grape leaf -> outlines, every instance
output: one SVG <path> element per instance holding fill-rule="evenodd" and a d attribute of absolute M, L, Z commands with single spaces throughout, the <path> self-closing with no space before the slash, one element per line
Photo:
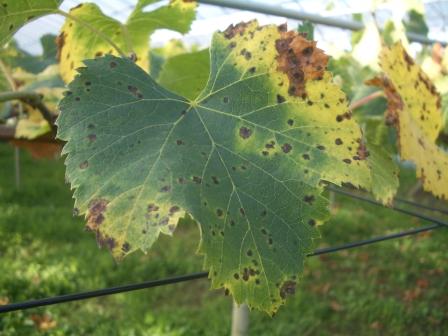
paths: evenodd
<path fill-rule="evenodd" d="M 368 117 L 363 120 L 365 133 L 365 137 L 369 154 L 367 160 L 370 168 L 372 179 L 372 192 L 376 199 L 381 201 L 384 204 L 391 204 L 399 186 L 399 181 L 398 177 L 399 173 L 399 169 L 398 165 L 394 160 L 394 150 L 390 144 L 389 133 L 389 129 L 385 124 L 383 119 L 379 120 L 373 117 Z"/>
<path fill-rule="evenodd" d="M 425 18 L 423 14 L 415 9 L 410 9 L 407 14 L 407 18 L 406 18 L 402 21 L 406 31 L 411 32 L 422 35 L 422 36 L 426 36 L 428 35 L 429 29 L 425 21 Z"/>
<path fill-rule="evenodd" d="M 40 112 L 36 109 L 30 106 L 27 106 L 25 111 L 26 115 L 25 117 L 21 117 L 18 121 L 15 130 L 15 137 L 18 138 L 34 139 L 42 135 L 47 133 L 51 130 L 50 126 L 46 120 L 42 116 Z"/>
<path fill-rule="evenodd" d="M 208 48 L 204 50 L 181 54 L 167 59 L 163 65 L 157 81 L 161 85 L 170 90 L 189 99 L 193 99 L 198 96 L 206 84 L 208 78 L 210 67 L 209 52 Z"/>
<path fill-rule="evenodd" d="M 0 6 L 0 47 L 8 41 L 12 35 L 25 24 L 41 16 L 56 12 L 62 0 L 29 0 L 25 1 L 17 0 L 2 0 Z"/>
<path fill-rule="evenodd" d="M 314 25 L 308 20 L 306 20 L 299 24 L 297 31 L 302 34 L 302 36 L 309 40 L 314 40 Z"/>
<path fill-rule="evenodd" d="M 61 74 L 65 82 L 71 81 L 76 73 L 75 69 L 82 65 L 82 60 L 108 54 L 117 54 L 117 51 L 101 36 L 105 35 L 127 54 L 135 53 L 138 65 L 149 70 L 149 36 L 157 29 L 169 29 L 184 33 L 188 32 L 195 15 L 196 1 L 173 0 L 167 5 L 150 12 L 144 12 L 145 6 L 151 2 L 140 0 L 125 24 L 103 14 L 99 7 L 92 3 L 86 3 L 73 8 L 69 13 L 78 20 L 78 22 L 67 17 L 58 39 Z M 85 23 L 80 25 L 79 21 Z"/>
<path fill-rule="evenodd" d="M 57 36 L 51 34 L 47 34 L 42 36 L 40 40 L 43 48 L 43 52 L 42 55 L 32 55 L 26 51 L 18 48 L 18 54 L 13 61 L 14 66 L 20 67 L 29 72 L 35 74 L 37 74 L 43 71 L 49 66 L 57 63 L 56 54 L 57 49 L 55 41 Z"/>
<path fill-rule="evenodd" d="M 436 145 L 436 140 L 442 127 L 441 99 L 434 86 L 427 76 L 406 52 L 400 42 L 390 47 L 383 47 L 380 56 L 380 65 L 385 75 L 370 80 L 369 83 L 383 88 L 388 100 L 388 108 L 386 119 L 388 124 L 395 126 L 398 134 L 398 146 L 402 160 L 410 160 L 415 163 L 417 175 L 422 179 L 424 189 L 431 192 L 436 196 L 447 199 L 448 195 L 448 157 L 447 153 Z"/>
<path fill-rule="evenodd" d="M 322 195 L 323 181 L 339 184 L 346 182 L 370 188 L 371 179 L 366 161 L 357 157 L 361 136 L 360 128 L 351 117 L 345 97 L 325 69 L 328 58 L 315 44 L 293 32 L 286 32 L 286 26 L 260 26 L 254 21 L 233 26 L 214 35 L 211 47 L 210 77 L 202 93 L 192 101 L 170 92 L 159 85 L 144 71 L 129 60 L 110 55 L 85 62 L 60 105 L 61 114 L 58 119 L 58 137 L 67 142 L 62 152 L 66 155 L 66 176 L 74 189 L 75 207 L 80 214 L 85 214 L 88 228 L 95 232 L 99 244 L 109 248 L 115 257 L 120 258 L 137 249 L 147 250 L 161 233 L 172 234 L 180 217 L 186 212 L 198 222 L 201 232 L 200 253 L 205 254 L 205 266 L 209 269 L 213 288 L 226 287 L 238 303 L 247 302 L 250 306 L 273 313 L 295 289 L 298 278 L 302 273 L 305 256 L 312 248 L 312 240 L 319 236 L 316 226 L 328 218 L 327 201 Z"/>

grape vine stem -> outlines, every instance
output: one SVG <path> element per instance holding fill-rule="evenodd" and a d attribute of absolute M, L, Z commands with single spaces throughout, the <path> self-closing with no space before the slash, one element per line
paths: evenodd
<path fill-rule="evenodd" d="M 376 91 L 371 94 L 353 102 L 349 105 L 350 110 L 354 110 L 361 107 L 365 105 L 376 98 L 383 97 L 384 95 L 382 91 Z"/>
<path fill-rule="evenodd" d="M 40 112 L 43 118 L 47 121 L 50 126 L 53 133 L 56 134 L 56 127 L 54 123 L 54 116 L 44 103 L 42 101 L 43 96 L 35 92 L 25 91 L 12 91 L 8 92 L 4 92 L 0 93 L 0 102 L 4 102 L 14 100 L 18 100 L 35 108 Z"/>

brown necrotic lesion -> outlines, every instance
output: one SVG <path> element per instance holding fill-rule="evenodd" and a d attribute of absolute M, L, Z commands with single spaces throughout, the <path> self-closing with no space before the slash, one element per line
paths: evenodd
<path fill-rule="evenodd" d="M 292 31 L 285 32 L 284 29 L 280 29 L 281 38 L 276 40 L 275 45 L 278 55 L 276 59 L 278 64 L 278 70 L 286 74 L 289 80 L 289 86 L 288 93 L 293 96 L 297 96 L 305 98 L 307 96 L 305 88 L 307 80 L 317 80 L 322 79 L 328 63 L 328 56 L 320 49 L 316 47 L 316 42 L 308 40 L 296 32 Z"/>

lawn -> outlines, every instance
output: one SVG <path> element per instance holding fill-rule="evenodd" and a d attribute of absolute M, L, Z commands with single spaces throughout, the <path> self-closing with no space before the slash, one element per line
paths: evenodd
<path fill-rule="evenodd" d="M 162 237 L 149 254 L 135 253 L 117 265 L 108 251 L 99 249 L 92 234 L 85 231 L 82 218 L 73 218 L 71 192 L 64 180 L 64 168 L 62 160 L 34 160 L 25 152 L 21 151 L 22 188 L 16 191 L 14 184 L 13 148 L 0 143 L 0 304 L 94 289 L 188 273 L 202 270 L 202 257 L 195 255 L 199 236 L 196 225 L 181 225 L 172 237 Z M 250 335 L 448 335 L 448 229 L 439 229 L 429 233 L 308 259 L 305 273 L 296 293 L 273 318 L 256 311 L 251 313 Z M 208 279 L 201 279 L 190 282 L 0 315 L 0 335 L 229 335 L 232 299 L 224 295 L 224 291 L 210 290 Z M 420 226 L 426 223 L 386 208 L 380 208 L 337 196 L 334 202 L 332 219 L 322 227 L 322 238 L 316 243 L 320 246 L 330 246 Z M 405 195 L 415 182 L 411 168 L 402 170 L 402 186 L 401 194 Z M 419 202 L 433 204 L 433 198 L 420 194 Z"/>

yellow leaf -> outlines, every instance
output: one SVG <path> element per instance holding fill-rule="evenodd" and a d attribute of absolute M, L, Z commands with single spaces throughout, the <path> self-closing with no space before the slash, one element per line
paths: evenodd
<path fill-rule="evenodd" d="M 398 43 L 391 47 L 384 47 L 380 55 L 380 65 L 385 75 L 373 79 L 368 83 L 384 88 L 388 101 L 388 110 L 386 114 L 386 122 L 396 128 L 398 135 L 398 146 L 402 160 L 409 160 L 415 163 L 418 177 L 422 179 L 424 189 L 441 198 L 448 199 L 448 154 L 436 145 L 436 141 L 442 126 L 441 99 L 435 87 L 428 77 L 407 53 L 401 44 Z"/>
<path fill-rule="evenodd" d="M 174 30 L 183 33 L 187 33 L 195 14 L 196 1 L 189 2 L 178 0 L 173 0 L 167 5 L 150 12 L 144 11 L 147 1 L 140 0 L 135 9 L 125 24 L 103 14 L 99 7 L 92 3 L 81 4 L 70 11 L 70 17 L 65 21 L 58 39 L 58 57 L 60 61 L 61 76 L 65 82 L 71 81 L 76 73 L 75 69 L 83 65 L 83 60 L 109 54 L 118 55 L 118 53 L 105 38 L 105 36 L 123 51 L 127 55 L 135 54 L 136 64 L 145 70 L 149 69 L 149 38 L 152 32 L 162 28 Z"/>
<path fill-rule="evenodd" d="M 29 106 L 27 108 L 27 118 L 23 118 L 19 120 L 16 126 L 15 137 L 18 138 L 34 139 L 50 131 L 51 129 L 49 125 L 42 116 L 40 112 L 36 109 Z"/>

